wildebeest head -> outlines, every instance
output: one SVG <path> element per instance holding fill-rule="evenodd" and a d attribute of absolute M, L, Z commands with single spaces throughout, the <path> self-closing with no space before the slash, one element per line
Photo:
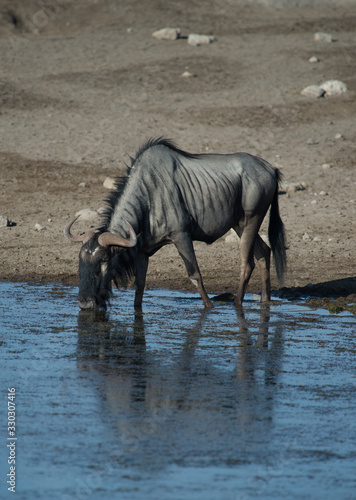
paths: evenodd
<path fill-rule="evenodd" d="M 78 218 L 77 217 L 64 227 L 64 234 L 70 241 L 77 242 L 81 242 L 82 246 L 79 255 L 79 275 L 80 279 L 79 292 L 79 305 L 81 309 L 105 309 L 112 290 L 112 280 L 115 279 L 115 269 L 114 262 L 116 253 L 112 253 L 112 247 L 122 248 L 133 247 L 137 244 L 137 238 L 136 233 L 130 224 L 126 222 L 129 229 L 129 238 L 127 239 L 109 232 L 105 232 L 101 233 L 90 231 L 81 235 L 77 236 L 71 234 L 71 227 Z"/>

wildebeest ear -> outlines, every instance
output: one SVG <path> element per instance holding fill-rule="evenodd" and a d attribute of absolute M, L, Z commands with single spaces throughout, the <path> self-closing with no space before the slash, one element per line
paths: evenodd
<path fill-rule="evenodd" d="M 115 246 L 126 247 L 134 247 L 137 243 L 137 237 L 135 232 L 131 225 L 127 222 L 126 222 L 128 226 L 130 235 L 128 239 L 123 238 L 110 232 L 106 232 L 101 234 L 98 238 L 98 242 L 100 246 L 106 247 L 111 245 Z"/>

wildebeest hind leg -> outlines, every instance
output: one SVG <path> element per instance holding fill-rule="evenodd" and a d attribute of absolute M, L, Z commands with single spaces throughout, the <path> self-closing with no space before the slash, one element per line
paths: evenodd
<path fill-rule="evenodd" d="M 236 298 L 234 304 L 236 306 L 241 306 L 250 277 L 255 266 L 254 259 L 255 244 L 259 229 L 263 219 L 261 216 L 256 216 L 245 220 L 244 227 L 235 227 L 234 229 L 241 238 L 240 247 L 241 263 L 240 280 Z M 260 251 L 260 244 L 259 249 Z"/>
<path fill-rule="evenodd" d="M 214 307 L 208 296 L 206 292 L 196 258 L 194 250 L 192 241 L 189 235 L 184 234 L 180 234 L 173 240 L 176 247 L 187 269 L 188 275 L 192 282 L 196 285 L 202 299 L 204 303 L 205 307 L 210 308 Z"/>
<path fill-rule="evenodd" d="M 259 235 L 257 235 L 254 252 L 259 266 L 262 284 L 261 297 L 262 302 L 270 301 L 271 297 L 270 270 L 270 259 L 271 251 L 269 247 L 263 240 Z"/>

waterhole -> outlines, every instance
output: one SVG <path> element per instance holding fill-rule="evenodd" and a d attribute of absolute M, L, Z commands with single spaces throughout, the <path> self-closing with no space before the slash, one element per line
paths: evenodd
<path fill-rule="evenodd" d="M 247 295 L 242 313 L 227 302 L 217 302 L 212 310 L 206 311 L 195 294 L 164 290 L 146 290 L 142 313 L 134 313 L 132 290 L 117 291 L 110 310 L 100 315 L 79 311 L 76 288 L 59 285 L 0 283 L 1 417 L 1 499 L 8 493 L 9 454 L 8 416 L 8 389 L 15 389 L 15 478 L 17 499 L 61 499 L 188 500 L 298 499 L 355 499 L 356 483 L 356 390 L 356 318 L 348 312 L 335 315 L 291 302 L 275 301 L 267 308 Z"/>

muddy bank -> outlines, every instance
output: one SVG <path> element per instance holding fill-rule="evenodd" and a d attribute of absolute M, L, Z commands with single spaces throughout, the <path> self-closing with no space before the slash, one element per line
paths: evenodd
<path fill-rule="evenodd" d="M 149 10 L 136 1 L 124 6 L 115 2 L 58 2 L 58 7 L 47 12 L 41 26 L 33 26 L 33 20 L 39 8 L 38 2 L 8 2 L 1 0 L 0 41 L 2 59 L 0 93 L 2 134 L 0 140 L 0 214 L 13 222 L 12 227 L 0 227 L 0 279 L 16 281 L 47 280 L 76 283 L 78 249 L 63 238 L 62 229 L 78 210 L 88 207 L 98 210 L 108 194 L 103 184 L 106 177 L 121 175 L 128 160 L 149 136 L 169 135 L 180 147 L 193 152 L 226 152 L 244 151 L 261 156 L 282 170 L 286 184 L 303 183 L 304 191 L 286 192 L 280 198 L 280 209 L 287 230 L 289 271 L 284 286 L 288 289 L 342 281 L 347 296 L 353 293 L 356 271 L 354 223 L 356 219 L 355 148 L 356 81 L 354 71 L 356 63 L 355 12 L 349 6 L 277 9 L 255 4 L 238 5 L 233 2 L 183 2 L 163 8 L 161 2 L 151 1 Z M 221 240 L 212 246 L 196 244 L 198 259 L 208 293 L 235 292 L 239 271 L 238 243 L 228 244 Z M 174 248 L 165 248 L 150 260 L 147 286 L 192 289 L 184 268 Z M 166 26 L 178 26 L 184 36 L 192 32 L 214 35 L 218 41 L 206 46 L 191 47 L 184 37 L 174 41 L 163 41 L 152 38 L 153 31 Z M 304 97 L 299 93 L 307 84 L 318 84 L 333 77 L 346 83 L 348 91 L 340 96 L 317 99 Z M 315 42 L 314 35 L 317 30 L 332 33 L 333 43 Z M 248 290 L 259 293 L 259 276 L 256 268 Z M 99 224 L 94 220 L 77 224 L 79 232 Z M 272 287 L 278 291 L 281 286 L 272 272 Z M 187 71 L 194 76 L 187 78 L 180 76 Z M 315 56 L 318 62 L 309 63 L 310 56 Z"/>

